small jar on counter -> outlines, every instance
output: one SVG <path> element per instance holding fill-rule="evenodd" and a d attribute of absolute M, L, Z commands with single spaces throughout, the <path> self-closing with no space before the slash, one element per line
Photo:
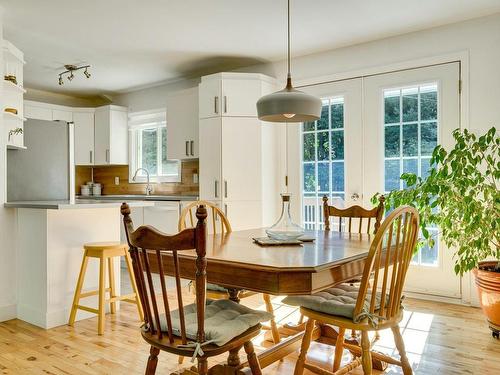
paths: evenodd
<path fill-rule="evenodd" d="M 102 190 L 102 185 L 99 183 L 94 183 L 92 187 L 92 195 L 97 196 L 101 196 Z"/>

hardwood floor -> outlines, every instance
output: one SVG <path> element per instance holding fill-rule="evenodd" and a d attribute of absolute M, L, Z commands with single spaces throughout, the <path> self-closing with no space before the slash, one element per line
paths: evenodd
<path fill-rule="evenodd" d="M 43 374 L 47 375 L 72 374 L 144 374 L 148 348 L 141 338 L 138 329 L 137 309 L 128 304 L 122 304 L 121 309 L 115 316 L 107 315 L 105 330 L 105 335 L 101 337 L 96 334 L 97 318 L 76 322 L 75 327 L 63 326 L 45 331 L 17 319 L 0 323 L 0 374 Z M 405 304 L 407 310 L 401 327 L 410 360 L 415 374 L 500 374 L 500 342 L 492 338 L 479 309 L 433 302 L 408 299 Z M 325 368 L 331 368 L 333 349 L 325 345 L 314 343 L 309 352 L 309 360 Z M 298 353 L 295 353 L 263 370 L 264 374 L 292 374 Z M 275 297 L 273 301 L 278 322 L 292 322 L 298 319 L 297 310 L 279 303 L 281 298 Z M 160 353 L 157 374 L 169 374 L 179 368 L 176 356 Z M 390 331 L 381 332 L 382 337 L 375 349 L 394 354 L 394 344 Z M 266 309 L 260 297 L 248 297 L 244 302 L 250 306 Z M 272 344 L 264 341 L 263 334 L 255 340 L 256 351 Z M 390 374 L 400 374 L 402 369 L 390 366 L 385 373 Z M 344 361 L 349 360 L 349 353 L 344 353 Z M 225 357 L 216 357 L 215 361 L 224 361 Z M 363 374 L 360 368 L 351 374 Z M 187 358 L 183 366 L 190 365 Z"/>

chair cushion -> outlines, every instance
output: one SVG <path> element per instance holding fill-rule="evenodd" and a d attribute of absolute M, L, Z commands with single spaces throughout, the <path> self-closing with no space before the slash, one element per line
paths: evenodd
<path fill-rule="evenodd" d="M 206 341 L 210 341 L 219 346 L 223 345 L 252 327 L 262 322 L 271 320 L 274 316 L 268 312 L 262 311 L 254 310 L 229 300 L 212 300 L 208 299 L 206 302 L 205 319 L 205 329 Z M 197 322 L 197 308 L 195 303 L 184 306 L 184 312 L 186 327 L 186 337 L 192 340 L 196 340 L 196 335 L 198 327 Z M 179 309 L 171 311 L 172 323 L 172 330 L 175 335 L 181 336 L 179 314 Z M 167 327 L 165 315 L 163 313 L 160 317 L 161 330 L 167 332 Z"/>
<path fill-rule="evenodd" d="M 289 305 L 296 306 L 301 306 L 316 311 L 332 315 L 354 319 L 353 315 L 357 300 L 359 291 L 359 286 L 354 286 L 347 284 L 341 284 L 336 286 L 311 295 L 295 296 L 287 296 L 282 302 Z M 367 294 L 365 301 L 365 310 L 369 309 L 371 294 Z M 380 297 L 376 297 L 376 311 L 380 305 Z"/>
<path fill-rule="evenodd" d="M 207 283 L 207 290 L 222 292 L 226 292 L 227 294 L 228 290 L 226 288 L 217 284 Z"/>

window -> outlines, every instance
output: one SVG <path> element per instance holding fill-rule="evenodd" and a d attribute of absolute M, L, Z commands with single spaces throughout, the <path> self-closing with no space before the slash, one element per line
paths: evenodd
<path fill-rule="evenodd" d="M 178 160 L 167 160 L 167 143 L 166 120 L 165 111 L 164 111 L 143 112 L 130 115 L 129 126 L 131 144 L 129 178 L 131 183 L 135 172 L 139 168 L 144 168 L 149 172 L 150 180 L 156 182 L 179 182 L 181 162 Z M 137 175 L 136 182 L 146 182 L 146 171 L 140 170 Z"/>
<path fill-rule="evenodd" d="M 424 177 L 429 173 L 431 153 L 438 143 L 438 87 L 436 83 L 420 85 L 408 87 L 384 90 L 384 183 L 386 192 L 406 188 L 400 178 L 401 174 L 408 172 Z M 438 253 L 437 228 L 431 227 L 428 231 L 435 236 L 435 245 L 432 249 L 427 246 L 418 252 L 413 259 L 413 264 L 438 266 Z"/>
<path fill-rule="evenodd" d="M 302 138 L 303 188 L 303 219 L 306 229 L 319 229 L 323 227 L 322 196 L 327 195 L 331 204 L 340 204 L 335 202 L 337 199 L 341 203 L 344 199 L 345 174 L 344 169 L 344 97 L 339 97 L 323 99 L 321 117 L 318 121 L 304 123 L 302 129 Z"/>

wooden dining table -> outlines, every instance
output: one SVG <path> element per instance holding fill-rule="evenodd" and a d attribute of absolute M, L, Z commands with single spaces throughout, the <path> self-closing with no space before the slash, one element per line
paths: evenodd
<path fill-rule="evenodd" d="M 253 238 L 266 237 L 265 228 L 250 229 L 223 234 L 208 235 L 206 252 L 207 266 L 207 282 L 227 287 L 231 300 L 239 302 L 238 295 L 241 290 L 277 295 L 297 295 L 312 294 L 362 275 L 364 266 L 374 235 L 327 231 L 307 231 L 306 237 L 312 238 L 312 242 L 304 242 L 299 245 L 260 246 L 254 242 Z M 292 330 L 288 328 L 289 335 L 273 346 L 258 354 L 262 369 L 298 349 L 304 333 L 302 329 Z M 195 250 L 179 251 L 180 277 L 187 279 L 194 279 L 196 254 Z M 336 332 L 331 326 L 321 326 L 314 332 L 313 340 L 334 345 L 336 338 Z M 173 275 L 174 269 L 171 255 L 165 254 L 162 259 L 164 272 L 169 275 Z M 158 272 L 158 258 L 150 254 L 149 259 L 152 272 Z M 244 373 L 245 362 L 234 366 L 234 374 Z M 224 368 L 213 373 L 230 374 L 230 370 Z"/>

